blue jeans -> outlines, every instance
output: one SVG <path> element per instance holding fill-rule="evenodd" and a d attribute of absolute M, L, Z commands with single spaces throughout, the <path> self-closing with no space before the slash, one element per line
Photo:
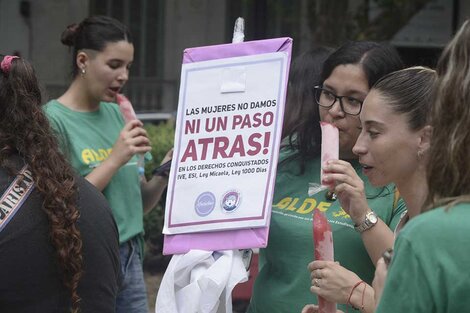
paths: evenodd
<path fill-rule="evenodd" d="M 142 266 L 139 246 L 138 241 L 134 238 L 120 245 L 120 256 L 122 280 L 118 295 L 116 301 L 116 313 L 148 313 L 147 295 Z"/>

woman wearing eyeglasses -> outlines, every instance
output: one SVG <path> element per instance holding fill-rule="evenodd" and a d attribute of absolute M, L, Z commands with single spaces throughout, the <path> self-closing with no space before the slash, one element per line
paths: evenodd
<path fill-rule="evenodd" d="M 316 208 L 324 213 L 332 226 L 335 249 L 335 258 L 342 266 L 340 276 L 342 281 L 338 282 L 338 292 L 347 295 L 339 301 L 338 309 L 346 310 L 347 297 L 358 277 L 370 284 L 374 276 L 375 264 L 383 251 L 393 246 L 393 230 L 405 209 L 403 202 L 398 196 L 394 185 L 377 188 L 372 187 L 362 172 L 362 168 L 352 150 L 361 130 L 359 116 L 363 101 L 374 83 L 383 76 L 404 66 L 394 48 L 371 42 L 348 42 L 332 53 L 324 63 L 320 86 L 313 86 L 316 95 L 311 104 L 317 108 L 310 116 L 304 116 L 290 136 L 290 144 L 281 151 L 277 174 L 268 247 L 260 250 L 260 270 L 256 280 L 249 310 L 250 313 L 274 312 L 300 312 L 304 306 L 317 300 L 310 292 L 311 281 L 307 265 L 313 260 L 314 250 L 312 236 L 312 214 Z M 366 198 L 367 202 L 340 203 L 335 196 L 326 190 L 317 192 L 311 187 L 320 185 L 320 148 L 321 139 L 319 120 L 332 123 L 338 127 L 340 159 L 349 161 L 352 180 L 348 182 L 348 188 L 353 188 L 358 199 Z M 313 129 L 306 137 L 304 129 Z M 339 184 L 335 191 L 340 193 L 342 188 Z"/>

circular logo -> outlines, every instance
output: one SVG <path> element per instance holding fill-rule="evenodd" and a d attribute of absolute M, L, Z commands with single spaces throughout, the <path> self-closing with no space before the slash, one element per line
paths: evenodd
<path fill-rule="evenodd" d="M 213 210 L 215 207 L 215 203 L 216 203 L 214 194 L 210 192 L 204 192 L 198 196 L 195 202 L 195 209 L 196 213 L 200 216 L 206 216 L 210 214 Z"/>
<path fill-rule="evenodd" d="M 222 198 L 221 202 L 221 206 L 224 211 L 229 213 L 234 211 L 238 208 L 241 201 L 241 196 L 239 192 L 235 190 L 230 190 L 225 193 Z"/>

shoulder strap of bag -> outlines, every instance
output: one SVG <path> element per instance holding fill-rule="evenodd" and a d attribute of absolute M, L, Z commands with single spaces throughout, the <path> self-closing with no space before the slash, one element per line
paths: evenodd
<path fill-rule="evenodd" d="M 31 192 L 34 188 L 34 183 L 31 172 L 26 164 L 21 170 L 17 177 L 13 181 L 3 194 L 0 199 L 0 233 L 18 211 Z"/>

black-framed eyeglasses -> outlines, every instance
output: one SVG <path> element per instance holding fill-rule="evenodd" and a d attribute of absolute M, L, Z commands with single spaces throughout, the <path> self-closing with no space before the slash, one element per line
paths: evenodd
<path fill-rule="evenodd" d="M 315 86 L 314 89 L 315 99 L 316 103 L 322 107 L 327 108 L 331 108 L 337 100 L 339 103 L 342 111 L 347 114 L 356 116 L 360 114 L 362 107 L 363 101 L 357 99 L 353 97 L 347 96 L 339 96 L 330 91 L 319 86 Z"/>

